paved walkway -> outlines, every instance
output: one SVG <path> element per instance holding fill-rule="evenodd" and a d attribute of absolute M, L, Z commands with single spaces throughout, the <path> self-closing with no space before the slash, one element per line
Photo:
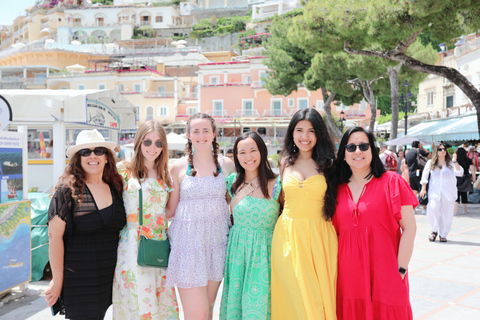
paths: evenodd
<path fill-rule="evenodd" d="M 414 318 L 420 320 L 467 320 L 480 319 L 480 204 L 468 204 L 468 214 L 455 215 L 451 232 L 448 237 L 448 243 L 432 242 L 427 241 L 430 232 L 425 215 L 420 214 L 421 209 L 417 209 L 417 233 L 413 257 L 409 267 L 411 303 L 413 308 Z M 9 302 L 9 304 L 18 303 L 18 307 L 0 317 L 1 320 L 26 320 L 63 319 L 59 316 L 52 318 L 50 310 L 45 307 L 44 296 L 37 298 L 25 305 L 17 302 Z M 48 284 L 47 280 L 29 284 L 29 288 L 44 290 Z M 218 319 L 221 294 L 221 287 L 215 307 L 214 319 Z M 106 316 L 105 320 L 112 320 L 111 307 Z M 8 303 L 4 307 L 0 307 L 0 314 L 3 314 L 1 309 L 8 307 Z"/>

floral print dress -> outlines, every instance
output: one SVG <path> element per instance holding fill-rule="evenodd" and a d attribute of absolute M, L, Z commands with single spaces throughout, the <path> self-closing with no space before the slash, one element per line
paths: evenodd
<path fill-rule="evenodd" d="M 163 181 L 151 178 L 146 179 L 141 185 L 143 194 L 143 224 L 141 232 L 138 219 L 139 207 L 139 194 L 140 184 L 138 180 L 132 177 L 130 172 L 125 167 L 125 162 L 119 162 L 117 166 L 119 173 L 124 179 L 123 198 L 128 222 L 120 234 L 121 238 L 119 244 L 117 262 L 115 272 L 113 292 L 113 319 L 143 320 L 154 319 L 178 319 L 178 307 L 175 289 L 166 285 L 166 268 L 152 268 L 138 266 L 137 261 L 139 238 L 140 232 L 148 238 L 159 240 L 166 238 L 167 224 L 165 208 L 171 190 Z"/>

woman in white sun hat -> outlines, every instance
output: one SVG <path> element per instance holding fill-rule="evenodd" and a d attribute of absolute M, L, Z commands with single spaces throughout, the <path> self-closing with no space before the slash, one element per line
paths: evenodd
<path fill-rule="evenodd" d="M 117 249 L 120 231 L 127 222 L 122 197 L 122 179 L 117 171 L 114 153 L 115 143 L 105 141 L 104 137 L 96 130 L 83 130 L 77 136 L 76 145 L 68 148 L 67 155 L 70 161 L 62 176 L 60 177 L 48 211 L 48 233 L 50 241 L 49 255 L 53 278 L 44 294 L 48 306 L 56 305 L 65 312 L 67 319 L 103 319 L 106 311 L 112 302 L 113 277 L 117 258 Z"/>

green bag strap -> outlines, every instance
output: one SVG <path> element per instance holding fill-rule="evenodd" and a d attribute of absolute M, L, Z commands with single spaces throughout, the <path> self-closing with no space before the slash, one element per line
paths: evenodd
<path fill-rule="evenodd" d="M 139 223 L 141 227 L 143 224 L 143 200 L 142 193 L 142 189 L 140 186 L 139 193 Z"/>

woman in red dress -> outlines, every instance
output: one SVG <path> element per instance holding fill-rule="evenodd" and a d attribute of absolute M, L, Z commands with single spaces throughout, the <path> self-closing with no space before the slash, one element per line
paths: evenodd
<path fill-rule="evenodd" d="M 417 199 L 404 179 L 395 172 L 386 172 L 377 152 L 373 135 L 360 127 L 353 127 L 345 133 L 340 144 L 336 166 L 338 181 L 337 205 L 333 223 L 339 238 L 337 296 L 337 315 L 339 320 L 345 319 L 366 320 L 380 319 L 384 320 L 397 319 L 401 320 L 414 319 L 409 299 L 408 276 L 407 272 L 413 249 L 416 230 L 414 207 L 418 205 Z"/>

